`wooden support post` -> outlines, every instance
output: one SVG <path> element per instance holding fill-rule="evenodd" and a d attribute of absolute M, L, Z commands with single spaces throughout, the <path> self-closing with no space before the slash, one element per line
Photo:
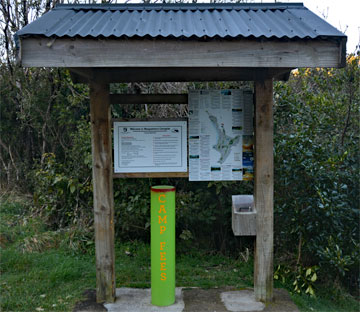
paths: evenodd
<path fill-rule="evenodd" d="M 268 302 L 273 300 L 273 184 L 274 168 L 273 155 L 273 84 L 272 79 L 256 82 L 255 87 L 255 185 L 255 205 L 257 212 L 256 229 L 257 231 L 255 253 L 254 274 L 254 281 L 255 297 L 257 301 Z"/>
<path fill-rule="evenodd" d="M 93 175 L 94 216 L 95 239 L 96 251 L 96 288 L 97 302 L 115 302 L 115 278 L 114 245 L 114 210 L 112 166 L 111 118 L 110 113 L 109 90 L 109 85 L 92 83 L 90 86 L 90 107 L 91 121 L 92 143 Z"/>

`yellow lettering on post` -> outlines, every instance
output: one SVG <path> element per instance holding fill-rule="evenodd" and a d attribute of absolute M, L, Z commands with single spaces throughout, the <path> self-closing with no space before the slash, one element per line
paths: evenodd
<path fill-rule="evenodd" d="M 160 226 L 160 234 L 164 234 L 163 233 L 166 229 L 166 227 L 164 226 Z"/>
<path fill-rule="evenodd" d="M 167 197 L 163 194 L 159 195 L 159 198 L 158 199 L 160 203 L 164 203 L 167 201 L 163 200 L 162 202 L 161 198 L 164 198 Z"/>
<path fill-rule="evenodd" d="M 166 252 L 160 252 L 160 261 L 166 261 L 166 257 L 164 256 L 166 256 Z"/>
<path fill-rule="evenodd" d="M 166 273 L 161 273 L 161 280 L 164 281 L 166 280 Z"/>
<path fill-rule="evenodd" d="M 164 212 L 162 213 L 166 213 L 165 206 L 166 205 L 160 205 L 160 211 L 159 209 L 158 213 Z"/>
<path fill-rule="evenodd" d="M 164 250 L 164 247 L 166 243 L 164 242 L 160 242 L 160 250 Z"/>
<path fill-rule="evenodd" d="M 166 269 L 165 265 L 166 267 L 166 262 L 161 262 L 160 265 L 160 269 L 161 271 L 165 271 Z"/>
<path fill-rule="evenodd" d="M 159 220 L 158 224 L 159 222 L 159 224 L 162 223 L 167 223 L 167 216 L 165 215 L 162 219 L 161 216 L 158 216 Z"/>

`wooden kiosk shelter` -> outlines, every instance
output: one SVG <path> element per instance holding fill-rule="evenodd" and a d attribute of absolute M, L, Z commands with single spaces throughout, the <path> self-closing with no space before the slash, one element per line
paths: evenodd
<path fill-rule="evenodd" d="M 111 302 L 115 300 L 113 177 L 110 104 L 153 103 L 187 103 L 187 95 L 131 95 L 109 94 L 109 84 L 119 82 L 230 81 L 255 81 L 255 205 L 257 212 L 257 227 L 254 284 L 256 301 L 272 301 L 273 295 L 273 79 L 286 80 L 291 70 L 298 67 L 344 67 L 346 54 L 346 36 L 331 26 L 299 3 L 267 3 L 263 4 L 141 4 L 59 5 L 38 19 L 17 32 L 18 60 L 23 67 L 67 67 L 70 71 L 74 82 L 90 84 L 90 96 L 92 139 L 93 177 L 97 282 L 97 300 Z M 156 176 L 173 176 L 170 174 L 156 174 Z"/>

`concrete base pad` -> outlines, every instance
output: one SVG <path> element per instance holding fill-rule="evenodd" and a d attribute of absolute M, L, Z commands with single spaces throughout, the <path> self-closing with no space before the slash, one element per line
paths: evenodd
<path fill-rule="evenodd" d="M 265 307 L 264 303 L 256 301 L 254 291 L 250 290 L 240 290 L 242 291 L 237 291 L 221 292 L 221 299 L 225 306 L 228 311 L 235 312 L 259 311 L 263 311 Z"/>
<path fill-rule="evenodd" d="M 182 288 L 176 288 L 175 295 L 175 302 L 173 305 L 162 307 L 155 306 L 151 304 L 151 289 L 120 288 L 116 290 L 116 302 L 111 304 L 104 304 L 105 308 L 107 308 L 108 312 L 173 312 L 182 312 L 184 309 L 184 304 L 182 292 Z"/>
<path fill-rule="evenodd" d="M 167 307 L 158 307 L 151 304 L 151 289 L 119 288 L 116 291 L 117 298 L 115 303 L 100 305 L 89 304 L 85 301 L 77 304 L 74 309 L 74 312 L 98 312 L 106 310 L 110 312 L 230 312 L 300 312 L 291 299 L 287 291 L 283 289 L 276 289 L 274 292 L 274 302 L 267 304 L 266 306 L 262 303 L 255 301 L 253 289 L 249 289 L 237 290 L 231 287 L 206 289 L 194 288 L 176 288 L 176 303 Z"/>

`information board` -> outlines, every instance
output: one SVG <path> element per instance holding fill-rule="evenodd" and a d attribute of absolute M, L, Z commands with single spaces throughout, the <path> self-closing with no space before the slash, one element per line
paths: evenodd
<path fill-rule="evenodd" d="M 198 90 L 189 92 L 189 181 L 251 180 L 253 177 L 253 96 L 252 91 L 237 90 Z"/>
<path fill-rule="evenodd" d="M 153 121 L 149 122 L 145 121 L 135 121 L 131 122 L 114 122 L 114 173 L 160 172 L 187 172 L 187 125 L 186 121 Z"/>

